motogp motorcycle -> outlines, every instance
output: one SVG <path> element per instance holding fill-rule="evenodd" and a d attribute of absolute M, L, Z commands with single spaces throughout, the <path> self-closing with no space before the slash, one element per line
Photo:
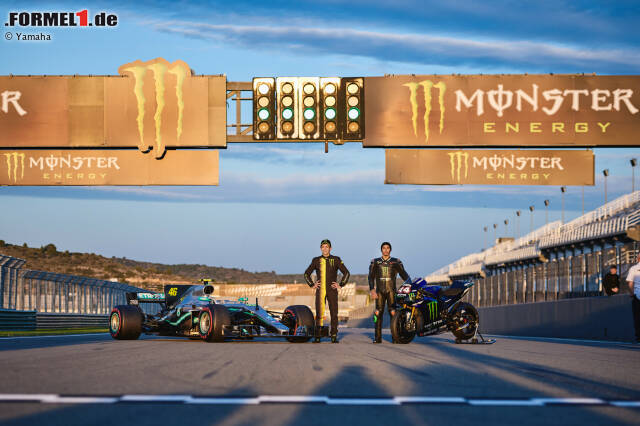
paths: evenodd
<path fill-rule="evenodd" d="M 455 337 L 457 343 L 470 340 L 470 343 L 478 343 L 477 337 L 479 324 L 479 315 L 477 310 L 473 305 L 462 300 L 474 283 L 470 281 L 454 281 L 450 287 L 444 287 L 436 285 L 428 285 L 424 279 L 419 278 L 403 284 L 398 290 L 396 297 L 398 308 L 391 320 L 390 328 L 394 342 L 404 344 L 410 343 L 416 335 L 420 337 L 438 334 L 451 331 Z"/>

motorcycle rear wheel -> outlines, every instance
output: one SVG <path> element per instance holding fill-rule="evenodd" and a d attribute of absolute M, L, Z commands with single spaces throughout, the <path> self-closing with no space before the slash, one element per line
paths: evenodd
<path fill-rule="evenodd" d="M 466 340 L 470 339 L 474 337 L 479 323 L 479 315 L 475 307 L 468 303 L 461 303 L 456 309 L 452 317 L 450 328 L 452 332 L 457 339 Z"/>

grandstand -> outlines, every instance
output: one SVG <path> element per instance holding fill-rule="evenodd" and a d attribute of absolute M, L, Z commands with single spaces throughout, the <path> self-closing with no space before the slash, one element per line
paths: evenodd
<path fill-rule="evenodd" d="M 454 279 L 469 279 L 477 281 L 470 298 L 479 306 L 487 306 L 596 295 L 601 294 L 601 278 L 605 269 L 611 265 L 617 265 L 621 277 L 635 260 L 635 255 L 638 251 L 640 236 L 640 190 L 618 198 L 565 224 L 558 221 L 550 223 L 518 239 L 498 240 L 494 246 L 478 253 L 469 254 L 425 277 L 428 283 L 446 285 Z"/>

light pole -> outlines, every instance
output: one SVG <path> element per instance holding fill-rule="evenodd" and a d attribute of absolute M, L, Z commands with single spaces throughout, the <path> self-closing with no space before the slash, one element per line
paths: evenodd
<path fill-rule="evenodd" d="M 585 213 L 585 208 L 584 191 L 584 184 L 582 187 L 582 213 L 583 217 Z"/>
<path fill-rule="evenodd" d="M 535 208 L 532 204 L 529 208 L 531 214 L 530 215 L 531 231 L 529 232 L 533 233 L 533 213 Z"/>
<path fill-rule="evenodd" d="M 494 244 L 497 244 L 497 224 L 493 224 L 494 234 Z"/>
<path fill-rule="evenodd" d="M 520 220 L 521 212 L 522 211 L 518 210 L 516 212 L 516 231 L 517 235 L 516 238 L 519 238 L 520 236 Z"/>
<path fill-rule="evenodd" d="M 484 238 L 486 245 L 487 250 L 488 248 L 488 233 L 487 235 L 488 227 L 486 226 L 485 225 L 483 229 L 485 233 L 485 238 Z"/>
<path fill-rule="evenodd" d="M 507 219 L 504 220 L 505 228 L 505 236 L 509 237 L 508 236 L 508 228 L 509 220 Z"/>
<path fill-rule="evenodd" d="M 604 180 L 604 202 L 606 205 L 607 201 L 607 178 L 609 175 L 609 169 L 605 169 L 603 170 Z"/>
<path fill-rule="evenodd" d="M 560 191 L 561 189 L 562 205 L 561 207 L 562 211 L 562 217 L 561 215 L 562 220 L 562 224 L 566 223 L 565 222 L 564 207 L 565 209 L 565 199 L 564 195 L 567 189 L 565 186 L 561 186 Z"/>
<path fill-rule="evenodd" d="M 548 200 L 544 200 L 545 210 L 545 220 L 547 226 L 548 224 L 548 207 L 550 203 L 551 202 L 547 199 Z"/>
<path fill-rule="evenodd" d="M 630 159 L 630 161 L 632 169 L 632 192 L 635 192 L 635 168 L 637 164 L 637 159 L 635 158 Z"/>

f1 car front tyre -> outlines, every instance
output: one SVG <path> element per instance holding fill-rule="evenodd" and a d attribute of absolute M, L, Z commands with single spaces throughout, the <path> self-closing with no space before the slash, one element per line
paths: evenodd
<path fill-rule="evenodd" d="M 306 326 L 308 330 L 314 330 L 315 323 L 313 314 L 309 307 L 304 305 L 293 305 L 286 308 L 283 315 L 282 323 L 289 327 L 292 333 L 300 326 Z M 308 342 L 312 336 L 296 336 L 294 337 L 288 337 L 287 340 L 291 342 L 300 343 Z"/>
<path fill-rule="evenodd" d="M 229 326 L 231 322 L 229 311 L 225 306 L 211 304 L 203 308 L 201 312 L 198 323 L 198 328 L 200 336 L 202 339 L 208 342 L 220 342 L 224 341 L 224 330 L 225 326 Z"/>
<path fill-rule="evenodd" d="M 118 305 L 113 308 L 109 320 L 109 328 L 111 336 L 115 339 L 122 340 L 133 340 L 138 339 L 142 331 L 143 313 L 139 307 L 130 305 Z"/>

